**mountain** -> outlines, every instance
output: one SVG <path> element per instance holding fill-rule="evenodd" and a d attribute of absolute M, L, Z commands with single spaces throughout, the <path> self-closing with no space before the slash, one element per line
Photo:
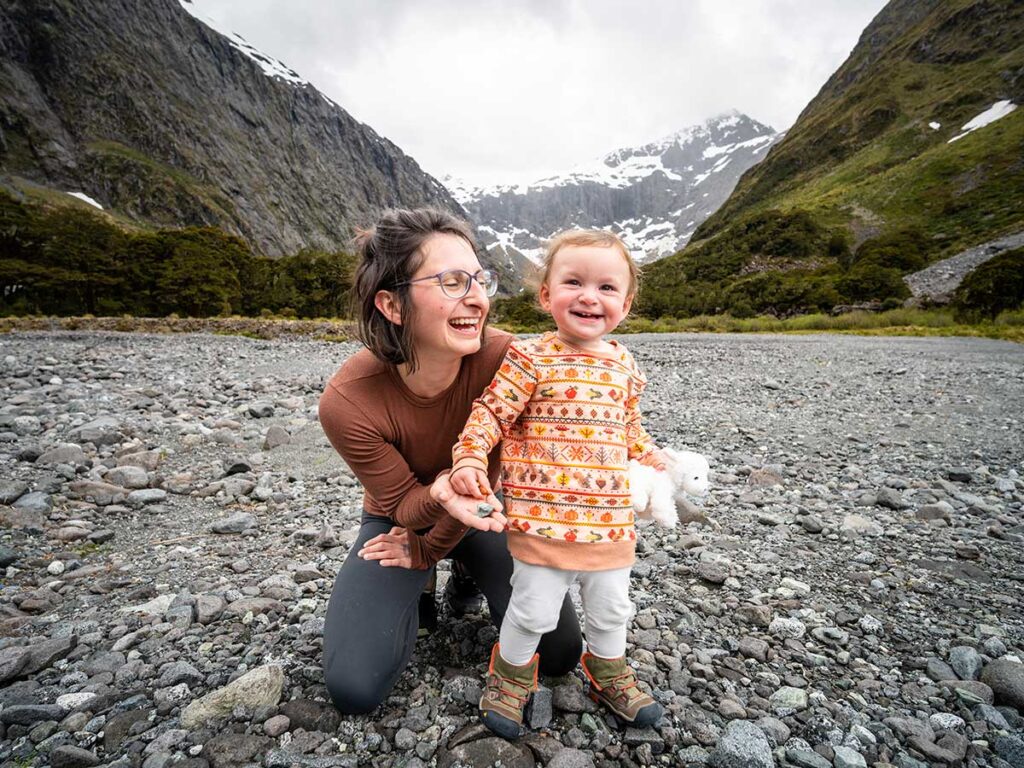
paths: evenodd
<path fill-rule="evenodd" d="M 189 0 L 118 0 L 67 2 L 60 0 L 5 0 L 0 6 L 0 187 L 23 199 L 78 205 L 98 205 L 123 224 L 137 227 L 211 225 L 242 237 L 258 252 L 272 256 L 293 253 L 308 246 L 331 250 L 344 247 L 355 225 L 366 225 L 383 207 L 433 205 L 464 213 L 445 188 L 391 142 L 354 118 L 294 72 L 236 36 L 222 35 L 188 13 Z"/>
<path fill-rule="evenodd" d="M 526 185 L 503 185 L 484 188 L 467 186 L 447 176 L 444 181 L 478 226 L 481 238 L 494 255 L 541 257 L 544 239 L 569 226 L 609 227 L 620 234 L 640 260 L 659 257 L 678 251 L 697 227 L 726 199 L 742 172 L 758 162 L 781 134 L 739 112 L 730 112 L 643 146 L 617 150 L 590 164 Z"/>
<path fill-rule="evenodd" d="M 910 295 L 901 277 L 972 246 L 1024 230 L 1024 108 L 1024 28 L 1024 5 L 1018 0 L 891 0 L 863 32 L 856 46 L 765 159 L 745 173 L 727 201 L 698 227 L 685 251 L 655 265 L 646 273 L 650 313 L 696 313 L 727 309 L 786 312 L 823 308 L 848 301 L 901 300 Z"/>

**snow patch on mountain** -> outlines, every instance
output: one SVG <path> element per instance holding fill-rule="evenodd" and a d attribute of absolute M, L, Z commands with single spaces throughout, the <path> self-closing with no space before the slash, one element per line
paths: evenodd
<path fill-rule="evenodd" d="M 103 206 L 91 197 L 82 192 L 67 192 L 67 194 L 85 202 L 103 211 Z"/>
<path fill-rule="evenodd" d="M 1010 114 L 1017 109 L 1017 105 L 1008 100 L 1002 100 L 995 103 L 989 108 L 973 118 L 961 127 L 961 133 L 951 139 L 946 143 L 951 143 L 960 139 L 972 132 L 988 125 Z"/>

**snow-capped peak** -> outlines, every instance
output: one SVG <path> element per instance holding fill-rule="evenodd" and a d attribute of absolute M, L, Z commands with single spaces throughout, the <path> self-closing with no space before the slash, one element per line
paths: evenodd
<path fill-rule="evenodd" d="M 637 259 L 655 258 L 676 251 L 689 240 L 698 225 L 725 201 L 742 172 L 764 157 L 769 147 L 782 135 L 734 109 L 639 147 L 621 148 L 562 173 L 524 184 L 502 184 L 485 187 L 469 185 L 449 176 L 442 180 L 478 225 L 482 240 L 491 249 L 515 250 L 530 258 L 537 258 L 543 241 L 561 229 L 574 226 L 608 228 L 620 234 Z"/>
<path fill-rule="evenodd" d="M 264 53 L 249 43 L 240 35 L 235 32 L 220 30 L 209 16 L 200 15 L 191 0 L 178 0 L 181 7 L 198 20 L 215 31 L 225 36 L 231 46 L 256 63 L 267 76 L 297 85 L 308 85 L 308 81 L 304 79 L 293 70 L 278 60 Z"/>

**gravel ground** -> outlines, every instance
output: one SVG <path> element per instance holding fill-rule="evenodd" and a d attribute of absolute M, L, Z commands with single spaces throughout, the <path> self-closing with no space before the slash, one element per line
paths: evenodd
<path fill-rule="evenodd" d="M 423 640 L 391 698 L 369 717 L 340 717 L 327 700 L 320 665 L 323 618 L 334 575 L 355 535 L 361 491 L 316 424 L 316 402 L 326 379 L 357 346 L 304 340 L 260 341 L 224 336 L 43 332 L 0 336 L 0 766 L 265 766 L 610 766 L 1024 766 L 1024 436 L 1024 346 L 980 339 L 825 336 L 642 335 L 624 338 L 651 380 L 644 406 L 648 429 L 662 443 L 702 451 L 712 465 L 712 493 L 702 506 L 680 509 L 683 525 L 673 531 L 643 527 L 634 574 L 630 657 L 667 712 L 655 728 L 620 730 L 585 696 L 582 676 L 544 680 L 530 713 L 531 734 L 513 745 L 491 737 L 474 716 L 488 650 L 496 635 L 485 616 L 440 617 L 443 630 Z"/>

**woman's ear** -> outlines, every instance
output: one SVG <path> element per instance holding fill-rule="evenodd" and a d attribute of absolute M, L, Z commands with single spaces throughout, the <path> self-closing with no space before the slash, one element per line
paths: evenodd
<path fill-rule="evenodd" d="M 376 307 L 387 320 L 396 325 L 402 325 L 401 309 L 399 301 L 393 292 L 384 290 L 380 290 L 375 294 L 374 303 Z"/>

